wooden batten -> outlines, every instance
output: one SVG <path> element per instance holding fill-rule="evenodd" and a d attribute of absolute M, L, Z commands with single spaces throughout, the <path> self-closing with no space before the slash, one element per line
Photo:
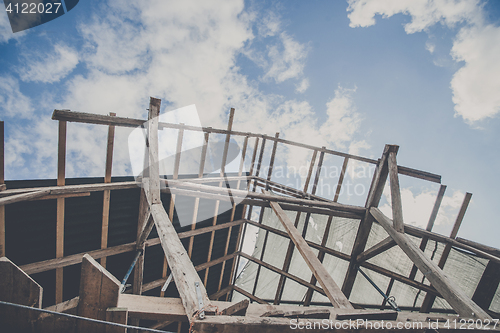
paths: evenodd
<path fill-rule="evenodd" d="M 5 190 L 5 186 L 4 182 L 5 180 L 4 167 L 5 163 L 4 150 L 4 121 L 0 121 L 0 187 L 4 188 L 0 192 Z M 6 256 L 5 251 L 5 207 L 2 205 L 0 205 L 0 257 Z"/>
<path fill-rule="evenodd" d="M 345 157 L 344 160 L 338 182 L 336 190 L 333 201 L 336 202 L 337 202 L 339 197 L 343 182 L 347 168 L 349 159 L 348 157 Z"/>
<path fill-rule="evenodd" d="M 84 255 L 82 262 L 79 297 L 79 301 L 76 313 L 80 316 L 95 319 L 106 320 L 106 309 L 113 307 L 117 307 L 120 290 L 120 282 L 100 265 L 93 258 L 88 255 Z M 82 332 L 106 332 L 106 325 L 81 320 L 77 322 L 77 333 Z"/>
<path fill-rule="evenodd" d="M 404 228 L 403 215 L 401 194 L 400 190 L 398 174 L 398 168 L 396 158 L 397 151 L 399 147 L 397 146 L 392 146 L 388 156 L 388 167 L 389 171 L 390 185 L 392 204 L 392 210 L 394 225 L 395 230 L 399 232 L 404 233 Z"/>
<path fill-rule="evenodd" d="M 414 263 L 436 289 L 447 301 L 459 315 L 468 318 L 474 318 L 483 320 L 492 318 L 487 313 L 471 300 L 453 283 L 446 277 L 440 267 L 427 257 L 413 242 L 406 234 L 397 232 L 392 226 L 392 221 L 388 218 L 377 208 L 372 207 L 369 211 L 380 224 Z"/>
<path fill-rule="evenodd" d="M 362 262 L 367 260 L 393 247 L 396 245 L 395 241 L 389 236 L 369 249 L 363 252 L 359 255 L 358 255 L 356 260 L 359 262 Z"/>
<path fill-rule="evenodd" d="M 103 204 L 101 236 L 101 249 L 107 248 L 108 238 L 109 211 L 110 203 L 110 190 L 104 190 L 103 193 Z M 105 173 L 104 182 L 109 184 L 111 181 L 112 170 L 113 150 L 114 142 L 115 126 L 109 126 L 108 131 L 107 143 L 106 156 Z M 105 269 L 106 265 L 106 257 L 101 259 L 100 263 Z M 116 116 L 116 113 L 110 112 L 110 116 Z"/>
<path fill-rule="evenodd" d="M 67 121 L 59 121 L 58 144 L 57 186 L 65 186 L 65 175 L 66 155 Z M 65 198 L 57 198 L 57 210 L 56 233 L 56 258 L 62 258 L 64 255 L 64 229 L 65 207 Z M 56 281 L 55 300 L 57 304 L 63 301 L 63 269 L 56 269 Z"/>

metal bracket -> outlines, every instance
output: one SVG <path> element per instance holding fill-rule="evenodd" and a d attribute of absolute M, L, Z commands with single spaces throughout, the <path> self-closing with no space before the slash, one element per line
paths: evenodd
<path fill-rule="evenodd" d="M 204 319 L 205 317 L 205 313 L 203 310 L 204 307 L 203 300 L 199 284 L 199 282 L 195 282 L 195 287 L 197 295 L 198 301 L 199 312 L 198 316 L 200 319 Z"/>

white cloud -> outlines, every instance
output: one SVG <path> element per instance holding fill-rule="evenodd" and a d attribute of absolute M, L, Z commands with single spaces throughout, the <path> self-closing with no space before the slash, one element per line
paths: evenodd
<path fill-rule="evenodd" d="M 19 83 L 15 78 L 8 76 L 6 77 L 0 77 L 0 110 L 2 111 L 2 115 L 7 117 L 26 118 L 30 117 L 34 110 L 34 108 L 29 97 L 25 96 L 20 90 Z"/>
<path fill-rule="evenodd" d="M 298 42 L 286 33 L 282 32 L 280 35 L 280 39 L 282 44 L 282 48 L 277 45 L 270 46 L 268 50 L 268 55 L 271 65 L 264 77 L 264 79 L 271 78 L 275 80 L 278 84 L 289 79 L 298 77 L 302 75 L 305 64 L 305 60 L 307 56 L 308 50 L 306 46 Z"/>
<path fill-rule="evenodd" d="M 464 61 L 464 65 L 454 75 L 451 82 L 451 86 L 456 115 L 462 116 L 464 120 L 470 123 L 494 116 L 500 112 L 500 98 L 498 92 L 500 88 L 500 64 L 498 60 L 498 54 L 500 54 L 500 28 L 485 22 L 483 6 L 479 0 L 467 0 L 463 1 L 449 0 L 442 1 L 428 0 L 413 1 L 387 0 L 350 0 L 348 10 L 351 27 L 367 27 L 375 24 L 375 16 L 380 14 L 384 18 L 388 18 L 396 14 L 401 13 L 411 16 L 411 21 L 405 25 L 405 32 L 410 33 L 424 31 L 433 25 L 439 23 L 451 28 L 459 24 L 463 25 L 455 38 L 451 52 L 453 59 L 458 62 Z M 436 46 L 427 42 L 426 47 L 432 54 Z M 434 61 L 435 65 L 440 65 L 441 61 Z"/>
<path fill-rule="evenodd" d="M 409 224 L 422 228 L 426 228 L 433 207 L 437 196 L 437 191 L 425 190 L 415 195 L 411 188 L 401 188 L 401 195 L 403 210 L 403 222 Z M 441 203 L 439 211 L 434 224 L 436 226 L 442 226 L 451 225 L 455 220 L 457 211 L 461 206 L 465 194 L 460 191 L 454 191 L 451 196 L 445 195 Z M 392 218 L 392 211 L 389 181 L 387 181 L 384 191 L 384 195 L 388 203 L 385 204 L 379 208 L 387 217 Z"/>
<path fill-rule="evenodd" d="M 304 93 L 309 87 L 309 80 L 306 78 L 304 78 L 300 83 L 300 84 L 296 86 L 296 91 L 300 93 Z"/>
<path fill-rule="evenodd" d="M 21 79 L 26 82 L 35 82 L 52 83 L 60 81 L 61 79 L 65 77 L 75 68 L 79 61 L 77 52 L 69 47 L 61 44 L 56 44 L 51 52 L 43 55 L 37 55 L 32 52 L 23 55 L 23 56 L 27 63 L 26 67 L 22 68 L 19 72 Z"/>
<path fill-rule="evenodd" d="M 435 49 L 435 44 L 434 44 L 430 42 L 426 42 L 426 48 L 431 54 L 434 53 Z"/>

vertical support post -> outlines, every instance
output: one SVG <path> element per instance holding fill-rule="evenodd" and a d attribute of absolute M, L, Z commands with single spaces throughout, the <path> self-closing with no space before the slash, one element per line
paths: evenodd
<path fill-rule="evenodd" d="M 158 150 L 158 119 L 160 112 L 161 100 L 151 97 L 148 113 L 148 139 L 149 147 L 148 151 L 149 155 L 149 195 L 148 202 L 151 204 L 156 204 L 161 203 L 159 171 Z"/>
<path fill-rule="evenodd" d="M 59 121 L 58 144 L 58 160 L 57 183 L 58 186 L 65 186 L 65 173 L 66 151 L 67 123 L 66 121 Z M 64 227 L 65 205 L 65 198 L 57 198 L 57 209 L 56 232 L 56 258 L 60 258 L 64 256 Z M 63 302 L 63 268 L 58 268 L 56 271 L 56 289 L 55 300 L 56 304 Z"/>
<path fill-rule="evenodd" d="M 141 250 L 142 248 L 142 253 L 138 259 L 134 268 L 133 287 L 133 294 L 140 295 L 142 294 L 143 277 L 145 250 L 145 244 L 143 244 Z M 136 243 L 138 243 L 143 229 L 145 228 L 147 222 L 146 218 L 146 214 L 149 214 L 149 210 L 146 195 L 144 189 L 141 188 L 138 219 L 138 223 Z"/>
<path fill-rule="evenodd" d="M 230 133 L 228 132 L 232 130 L 235 109 L 231 107 L 230 111 L 227 129 L 228 133 L 226 135 L 224 148 L 222 158 L 220 172 L 220 178 L 225 177 L 225 168 L 227 160 L 227 156 L 230 139 Z M 207 262 L 211 261 L 215 231 L 212 231 L 209 246 L 209 250 L 207 258 Z M 216 226 L 217 222 L 220 201 L 216 199 L 212 226 Z M 206 286 L 208 280 L 209 270 L 208 266 L 205 272 L 204 285 Z M 220 180 L 219 187 L 222 187 L 225 182 Z"/>
<path fill-rule="evenodd" d="M 108 238 L 109 211 L 110 203 L 110 190 L 103 190 L 103 204 L 102 221 L 101 244 L 101 249 L 107 248 Z M 106 154 L 105 177 L 104 180 L 105 183 L 110 183 L 111 181 L 112 168 L 113 150 L 114 142 L 115 126 L 110 125 L 108 128 L 107 149 Z M 100 261 L 101 266 L 106 267 L 106 257 L 102 257 Z M 110 116 L 116 116 L 116 113 L 110 112 Z"/>
<path fill-rule="evenodd" d="M 348 157 L 345 157 L 339 178 L 337 186 L 335 195 L 333 201 L 336 202 L 337 202 L 339 197 L 345 175 L 346 172 L 349 159 Z"/>
<path fill-rule="evenodd" d="M 492 302 L 499 285 L 500 281 L 500 265 L 496 262 L 490 260 L 487 265 L 484 271 L 476 289 L 472 298 L 473 301 L 484 310 L 488 311 Z"/>
<path fill-rule="evenodd" d="M 398 175 L 398 168 L 396 159 L 396 155 L 399 147 L 397 146 L 392 146 L 388 158 L 388 163 L 390 183 L 392 205 L 393 221 L 395 230 L 401 233 L 404 233 L 404 225 L 403 216 L 401 195 L 400 191 Z"/>
<path fill-rule="evenodd" d="M 265 136 L 262 140 L 261 149 L 260 148 L 259 158 L 257 164 L 256 173 L 255 171 L 255 176 L 258 177 L 260 173 L 260 168 L 261 168 L 264 150 L 265 148 L 266 139 Z M 253 205 L 251 205 L 248 211 L 248 219 L 251 219 L 253 207 Z M 252 189 L 252 193 L 256 191 L 257 184 L 257 180 L 254 180 Z"/>
<path fill-rule="evenodd" d="M 0 186 L 5 183 L 4 166 L 4 121 L 0 121 Z M 0 257 L 5 256 L 5 206 L 1 204 L 0 209 Z"/>
<path fill-rule="evenodd" d="M 466 193 L 465 197 L 456 220 L 454 225 L 450 234 L 450 238 L 455 239 L 458 233 L 460 227 L 468 206 L 470 202 L 472 195 L 471 193 Z M 426 313 L 430 311 L 432 307 L 435 300 L 436 296 L 429 293 L 427 293 L 422 303 L 420 311 L 422 313 Z M 451 244 L 447 243 L 444 249 L 439 262 L 437 266 L 441 269 L 443 269 L 452 247 Z"/>
<path fill-rule="evenodd" d="M 294 249 L 294 244 L 292 240 L 290 240 L 287 250 L 282 270 L 288 272 L 292 257 Z M 304 185 L 303 192 L 306 193 L 309 186 L 310 178 L 311 178 L 315 163 L 318 150 L 314 150 L 311 160 L 308 173 Z M 283 275 L 281 275 L 277 290 L 275 295 L 274 304 L 277 305 L 280 303 L 286 280 L 286 277 Z M 298 211 L 295 218 L 294 227 L 297 228 L 300 220 L 301 213 L 302 212 Z"/>
<path fill-rule="evenodd" d="M 364 251 L 370 232 L 374 220 L 372 216 L 369 212 L 369 208 L 378 206 L 383 192 L 383 189 L 389 173 L 388 166 L 388 159 L 389 151 L 394 151 L 397 146 L 385 145 L 384 151 L 375 171 L 365 206 L 367 210 L 364 217 L 361 220 L 358 228 L 356 237 L 351 254 L 351 259 L 345 279 L 342 288 L 343 293 L 349 298 L 357 275 L 357 263 L 356 259 L 358 255 Z"/>
<path fill-rule="evenodd" d="M 432 231 L 433 226 L 436 218 L 447 186 L 445 185 L 441 185 L 432 211 L 427 225 L 426 228 L 427 231 Z M 423 236 L 421 241 L 420 248 L 424 253 L 428 242 L 428 237 Z M 409 279 L 414 279 L 418 269 L 415 264 L 413 266 L 409 276 Z"/>

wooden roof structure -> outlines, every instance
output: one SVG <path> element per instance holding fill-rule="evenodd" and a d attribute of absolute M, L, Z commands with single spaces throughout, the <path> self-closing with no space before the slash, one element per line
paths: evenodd
<path fill-rule="evenodd" d="M 441 183 L 441 176 L 397 164 L 398 145 L 386 145 L 380 158 L 376 160 L 282 139 L 276 136 L 240 132 L 232 130 L 235 109 L 231 109 L 228 126 L 226 130 L 158 122 L 161 100 L 151 97 L 147 120 L 134 119 L 61 110 L 55 110 L 51 118 L 59 122 L 57 186 L 9 189 L 4 184 L 3 121 L 0 128 L 0 258 L 0 324 L 22 331 L 49 332 L 124 332 L 146 322 L 150 331 L 161 329 L 196 332 L 289 332 L 304 328 L 309 332 L 319 332 L 328 329 L 343 331 L 408 331 L 422 332 L 432 328 L 441 331 L 457 329 L 450 322 L 471 321 L 477 330 L 498 329 L 498 313 L 489 310 L 500 281 L 500 250 L 456 237 L 471 196 L 467 194 L 450 237 L 431 232 L 446 186 L 441 186 L 426 230 L 403 223 L 399 175 L 417 178 L 436 183 Z M 44 199 L 57 199 L 56 249 L 55 258 L 17 266 L 5 256 L 5 206 L 14 203 Z M 65 186 L 66 136 L 67 121 L 108 126 L 107 156 L 104 183 Z M 64 255 L 64 242 L 65 199 L 84 196 L 92 192 L 103 192 L 101 248 L 87 253 Z M 391 309 L 385 300 L 380 309 L 369 309 L 349 301 L 360 268 L 389 277 L 391 282 L 385 294 L 390 294 L 392 284 L 396 281 L 425 292 L 426 296 L 421 307 L 399 312 Z M 144 174 L 136 181 L 110 182 L 115 126 L 133 127 L 146 126 L 148 147 Z M 140 186 L 141 190 L 136 242 L 108 247 L 108 224 L 111 193 Z M 278 143 L 311 150 L 312 156 L 304 188 L 298 189 L 271 181 Z M 442 271 L 451 249 L 459 249 L 484 259 L 488 262 L 472 298 Z M 178 233 L 172 225 L 175 200 L 182 196 L 211 199 L 216 203 L 213 225 Z M 349 160 L 373 164 L 375 169 L 365 205 L 359 206 L 337 203 Z M 280 276 L 274 300 L 256 296 L 255 290 L 245 290 L 235 284 L 237 268 L 242 258 L 259 265 L 255 280 L 256 287 L 261 269 L 271 270 Z M 179 179 L 179 163 L 184 131 L 204 132 L 204 145 L 201 150 L 200 171 L 196 178 Z M 173 178 L 166 180 L 160 177 L 158 159 L 158 131 L 165 128 L 178 129 L 177 151 Z M 334 216 L 359 220 L 359 225 L 351 253 L 347 254 L 327 246 L 331 223 Z M 333 199 L 321 197 L 316 192 L 325 155 L 336 155 L 345 159 Z M 125 252 L 137 252 L 133 267 L 133 285 L 130 293 L 123 293 L 123 283 L 105 269 L 107 258 Z M 370 259 L 394 247 L 399 247 L 413 263 L 411 274 L 405 276 L 369 262 Z M 219 178 L 204 178 L 203 172 L 209 138 L 212 133 L 226 135 Z M 149 246 L 162 246 L 165 257 L 162 279 L 143 284 L 144 254 Z M 297 229 L 300 214 L 308 221 L 312 213 L 329 217 L 321 243 L 305 239 L 305 231 Z M 288 239 L 288 249 L 281 267 L 266 263 L 263 256 L 269 233 Z M 42 309 L 42 287 L 29 275 L 55 269 L 55 305 Z M 63 268 L 81 263 L 80 293 L 78 298 L 63 299 Z M 265 235 L 262 256 L 255 257 L 241 250 L 247 226 L 257 227 Z M 244 138 L 238 176 L 227 176 L 225 168 L 230 139 L 234 136 Z M 194 237 L 202 234 L 212 235 L 206 262 L 195 267 L 191 260 Z M 288 279 L 308 288 L 304 300 L 295 305 L 281 304 L 284 286 Z M 337 284 L 323 263 L 325 256 L 332 256 L 349 263 L 342 284 Z M 311 272 L 311 280 L 307 281 L 288 272 L 294 249 L 298 250 Z M 215 259 L 211 257 L 215 231 L 228 229 L 224 255 Z M 384 215 L 378 207 L 387 179 L 390 185 L 393 221 Z M 145 296 L 143 292 L 166 285 L 171 281 L 175 284 L 179 297 Z M 206 288 L 210 267 L 221 265 L 218 291 L 209 295 Z M 374 222 L 387 232 L 387 238 L 368 248 L 367 241 Z M 437 264 L 424 251 L 429 241 L 444 244 L 444 250 Z M 429 314 L 436 297 L 445 299 L 452 308 L 452 314 Z M 233 206 L 229 220 L 217 223 L 217 208 L 221 201 L 230 202 Z M 272 210 L 284 229 L 271 227 L 263 222 L 264 208 Z M 311 306 L 314 292 L 324 295 L 330 300 L 328 306 Z M 267 175 L 262 176 L 265 147 L 269 141 L 272 145 Z M 252 139 L 254 145 L 249 172 L 244 174 L 242 170 Z M 230 236 L 235 229 L 238 235 L 235 251 L 229 251 Z M 168 206 L 161 199 L 161 192 L 171 193 Z M 245 299 L 238 302 L 232 301 L 234 292 L 243 295 Z M 253 209 L 260 209 L 258 222 L 251 219 Z M 415 279 L 418 270 L 430 283 Z M 237 189 L 227 189 L 228 181 L 237 182 Z M 238 204 L 243 207 L 241 216 L 235 215 Z M 229 285 L 223 287 L 223 278 L 229 274 Z M 148 237 L 154 227 L 158 238 Z M 181 243 L 181 239 L 190 239 L 187 247 Z M 296 214 L 295 224 L 287 212 Z M 420 239 L 420 244 L 415 244 L 413 237 Z M 32 309 L 15 307 L 15 303 Z M 199 207 L 195 203 L 194 218 Z M 46 310 L 41 314 L 34 309 Z"/>

